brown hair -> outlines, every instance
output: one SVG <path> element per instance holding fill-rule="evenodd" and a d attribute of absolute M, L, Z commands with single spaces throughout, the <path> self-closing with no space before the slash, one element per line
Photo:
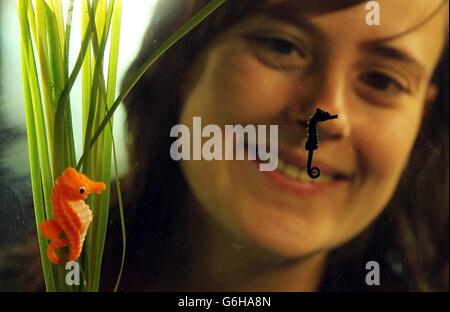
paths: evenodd
<path fill-rule="evenodd" d="M 190 68 L 198 56 L 215 36 L 240 19 L 258 10 L 264 2 L 256 0 L 226 1 L 223 6 L 165 54 L 143 77 L 125 101 L 130 142 L 130 170 L 126 180 L 124 193 L 127 199 L 128 235 L 128 252 L 123 287 L 132 289 L 131 285 L 142 290 L 139 281 L 156 280 L 156 276 L 167 274 L 161 270 L 164 263 L 168 266 L 172 258 L 179 257 L 176 263 L 183 263 L 183 246 L 176 245 L 176 241 L 182 239 L 183 229 L 178 228 L 178 221 L 182 216 L 181 205 L 188 191 L 178 163 L 168 158 L 171 141 L 169 136 L 170 128 L 178 122 L 182 101 L 182 84 Z M 387 273 L 383 275 L 382 290 L 448 290 L 448 87 L 448 48 L 435 74 L 440 93 L 436 105 L 432 105 L 426 117 L 412 154 L 411 160 L 389 205 L 370 227 L 351 241 L 331 253 L 325 276 L 322 281 L 322 290 L 364 290 L 364 264 L 370 260 L 379 260 Z M 127 74 L 131 77 L 162 41 L 208 1 L 202 0 L 184 1 L 161 1 L 153 21 L 147 31 L 141 51 Z M 320 1 L 320 8 L 311 1 L 304 3 L 317 11 L 334 11 L 358 4 L 363 0 L 339 1 Z M 172 285 L 146 285 L 159 290 L 170 290 Z M 172 274 L 182 274 L 184 267 L 180 265 L 172 269 Z M 136 270 L 133 275 L 133 269 L 142 266 L 148 269 Z"/>

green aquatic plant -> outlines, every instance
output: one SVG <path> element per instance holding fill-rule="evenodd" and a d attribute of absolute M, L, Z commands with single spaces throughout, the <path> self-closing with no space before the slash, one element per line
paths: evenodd
<path fill-rule="evenodd" d="M 108 188 L 99 196 L 88 198 L 87 203 L 93 211 L 93 221 L 87 234 L 82 255 L 78 261 L 81 269 L 83 282 L 79 285 L 69 286 L 66 282 L 67 272 L 63 266 L 52 265 L 46 255 L 48 240 L 37 230 L 44 279 L 47 291 L 99 291 L 102 258 L 106 235 L 109 209 L 111 179 L 114 172 L 119 203 L 123 245 L 120 270 L 114 289 L 118 288 L 123 269 L 126 247 L 126 236 L 124 222 L 124 214 L 118 177 L 114 139 L 113 134 L 113 114 L 140 78 L 151 65 L 172 46 L 227 0 L 212 0 L 171 36 L 148 59 L 135 76 L 131 78 L 120 94 L 116 98 L 117 71 L 122 9 L 122 0 L 82 0 L 82 33 L 81 46 L 73 67 L 69 68 L 69 52 L 73 5 L 75 0 L 70 0 L 65 17 L 63 13 L 62 0 L 18 0 L 18 14 L 21 31 L 20 35 L 22 72 L 33 201 L 37 226 L 52 217 L 51 195 L 55 179 L 68 167 L 75 167 L 93 180 L 106 182 Z M 75 151 L 75 135 L 72 122 L 71 110 L 73 105 L 82 105 L 82 136 L 83 154 L 77 162 Z M 82 103 L 70 103 L 70 94 L 75 81 L 81 75 L 82 82 Z M 109 48 L 109 58 L 105 59 L 105 51 Z"/>

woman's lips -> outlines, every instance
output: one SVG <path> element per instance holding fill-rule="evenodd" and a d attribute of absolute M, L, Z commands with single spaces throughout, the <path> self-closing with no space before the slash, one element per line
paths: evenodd
<path fill-rule="evenodd" d="M 289 176 L 284 172 L 279 169 L 272 171 L 260 171 L 267 179 L 270 183 L 281 189 L 285 190 L 290 191 L 302 197 L 307 196 L 318 195 L 328 190 L 332 190 L 337 191 L 341 187 L 349 183 L 349 179 L 341 178 L 331 178 L 330 180 L 324 181 L 315 180 L 307 181 L 300 180 Z M 259 166 L 259 160 L 252 161 Z"/>
<path fill-rule="evenodd" d="M 267 179 L 269 183 L 280 189 L 288 191 L 303 197 L 322 194 L 326 191 L 331 191 L 335 192 L 350 182 L 352 176 L 343 170 L 338 170 L 322 162 L 315 162 L 313 158 L 313 166 L 318 166 L 321 170 L 321 176 L 317 179 L 311 179 L 306 172 L 306 157 L 296 154 L 285 149 L 280 149 L 277 169 L 273 171 L 260 171 Z M 258 168 L 261 161 L 257 159 L 253 162 Z"/>
<path fill-rule="evenodd" d="M 321 175 L 326 175 L 331 177 L 335 179 L 345 179 L 349 180 L 352 176 L 352 169 L 344 168 L 345 162 L 339 162 L 340 166 L 336 165 L 330 165 L 330 163 L 323 161 L 317 157 L 313 157 L 312 163 L 312 167 L 319 167 Z M 306 170 L 307 158 L 306 153 L 292 150 L 279 145 L 279 159 L 300 169 Z"/>

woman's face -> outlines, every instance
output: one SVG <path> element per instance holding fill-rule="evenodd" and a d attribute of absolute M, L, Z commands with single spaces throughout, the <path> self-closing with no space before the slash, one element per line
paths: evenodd
<path fill-rule="evenodd" d="M 306 17 L 301 15 L 302 1 L 274 1 L 284 9 L 272 10 L 268 5 L 267 14 L 248 17 L 219 36 L 199 58 L 193 69 L 194 82 L 185 99 L 180 122 L 192 128 L 192 116 L 200 116 L 203 124 L 278 125 L 279 137 L 278 141 L 279 155 L 278 169 L 273 172 L 259 171 L 256 161 L 244 160 L 182 161 L 182 170 L 199 203 L 206 213 L 242 242 L 256 246 L 286 257 L 296 257 L 329 250 L 347 241 L 359 233 L 377 217 L 391 198 L 407 163 L 432 91 L 429 82 L 443 46 L 446 28 L 446 9 L 418 29 L 395 39 L 384 42 L 379 40 L 397 34 L 414 26 L 435 9 L 440 1 L 380 1 L 381 26 L 366 25 L 365 3 L 341 11 Z M 318 124 L 320 146 L 314 153 L 313 164 L 321 168 L 321 177 L 314 181 L 305 177 L 307 151 L 304 147 L 306 133 L 305 122 L 317 107 L 338 115 L 337 119 Z"/>

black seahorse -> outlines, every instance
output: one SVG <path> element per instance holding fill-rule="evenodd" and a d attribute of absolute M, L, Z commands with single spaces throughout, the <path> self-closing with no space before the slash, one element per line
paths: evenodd
<path fill-rule="evenodd" d="M 305 148 L 308 152 L 307 167 L 307 172 L 310 178 L 315 179 L 320 176 L 320 169 L 317 167 L 312 167 L 312 159 L 314 150 L 318 149 L 319 141 L 317 127 L 318 123 L 338 118 L 338 115 L 333 115 L 319 108 L 317 108 L 313 116 L 309 120 L 307 124 L 307 140 L 305 144 Z"/>

